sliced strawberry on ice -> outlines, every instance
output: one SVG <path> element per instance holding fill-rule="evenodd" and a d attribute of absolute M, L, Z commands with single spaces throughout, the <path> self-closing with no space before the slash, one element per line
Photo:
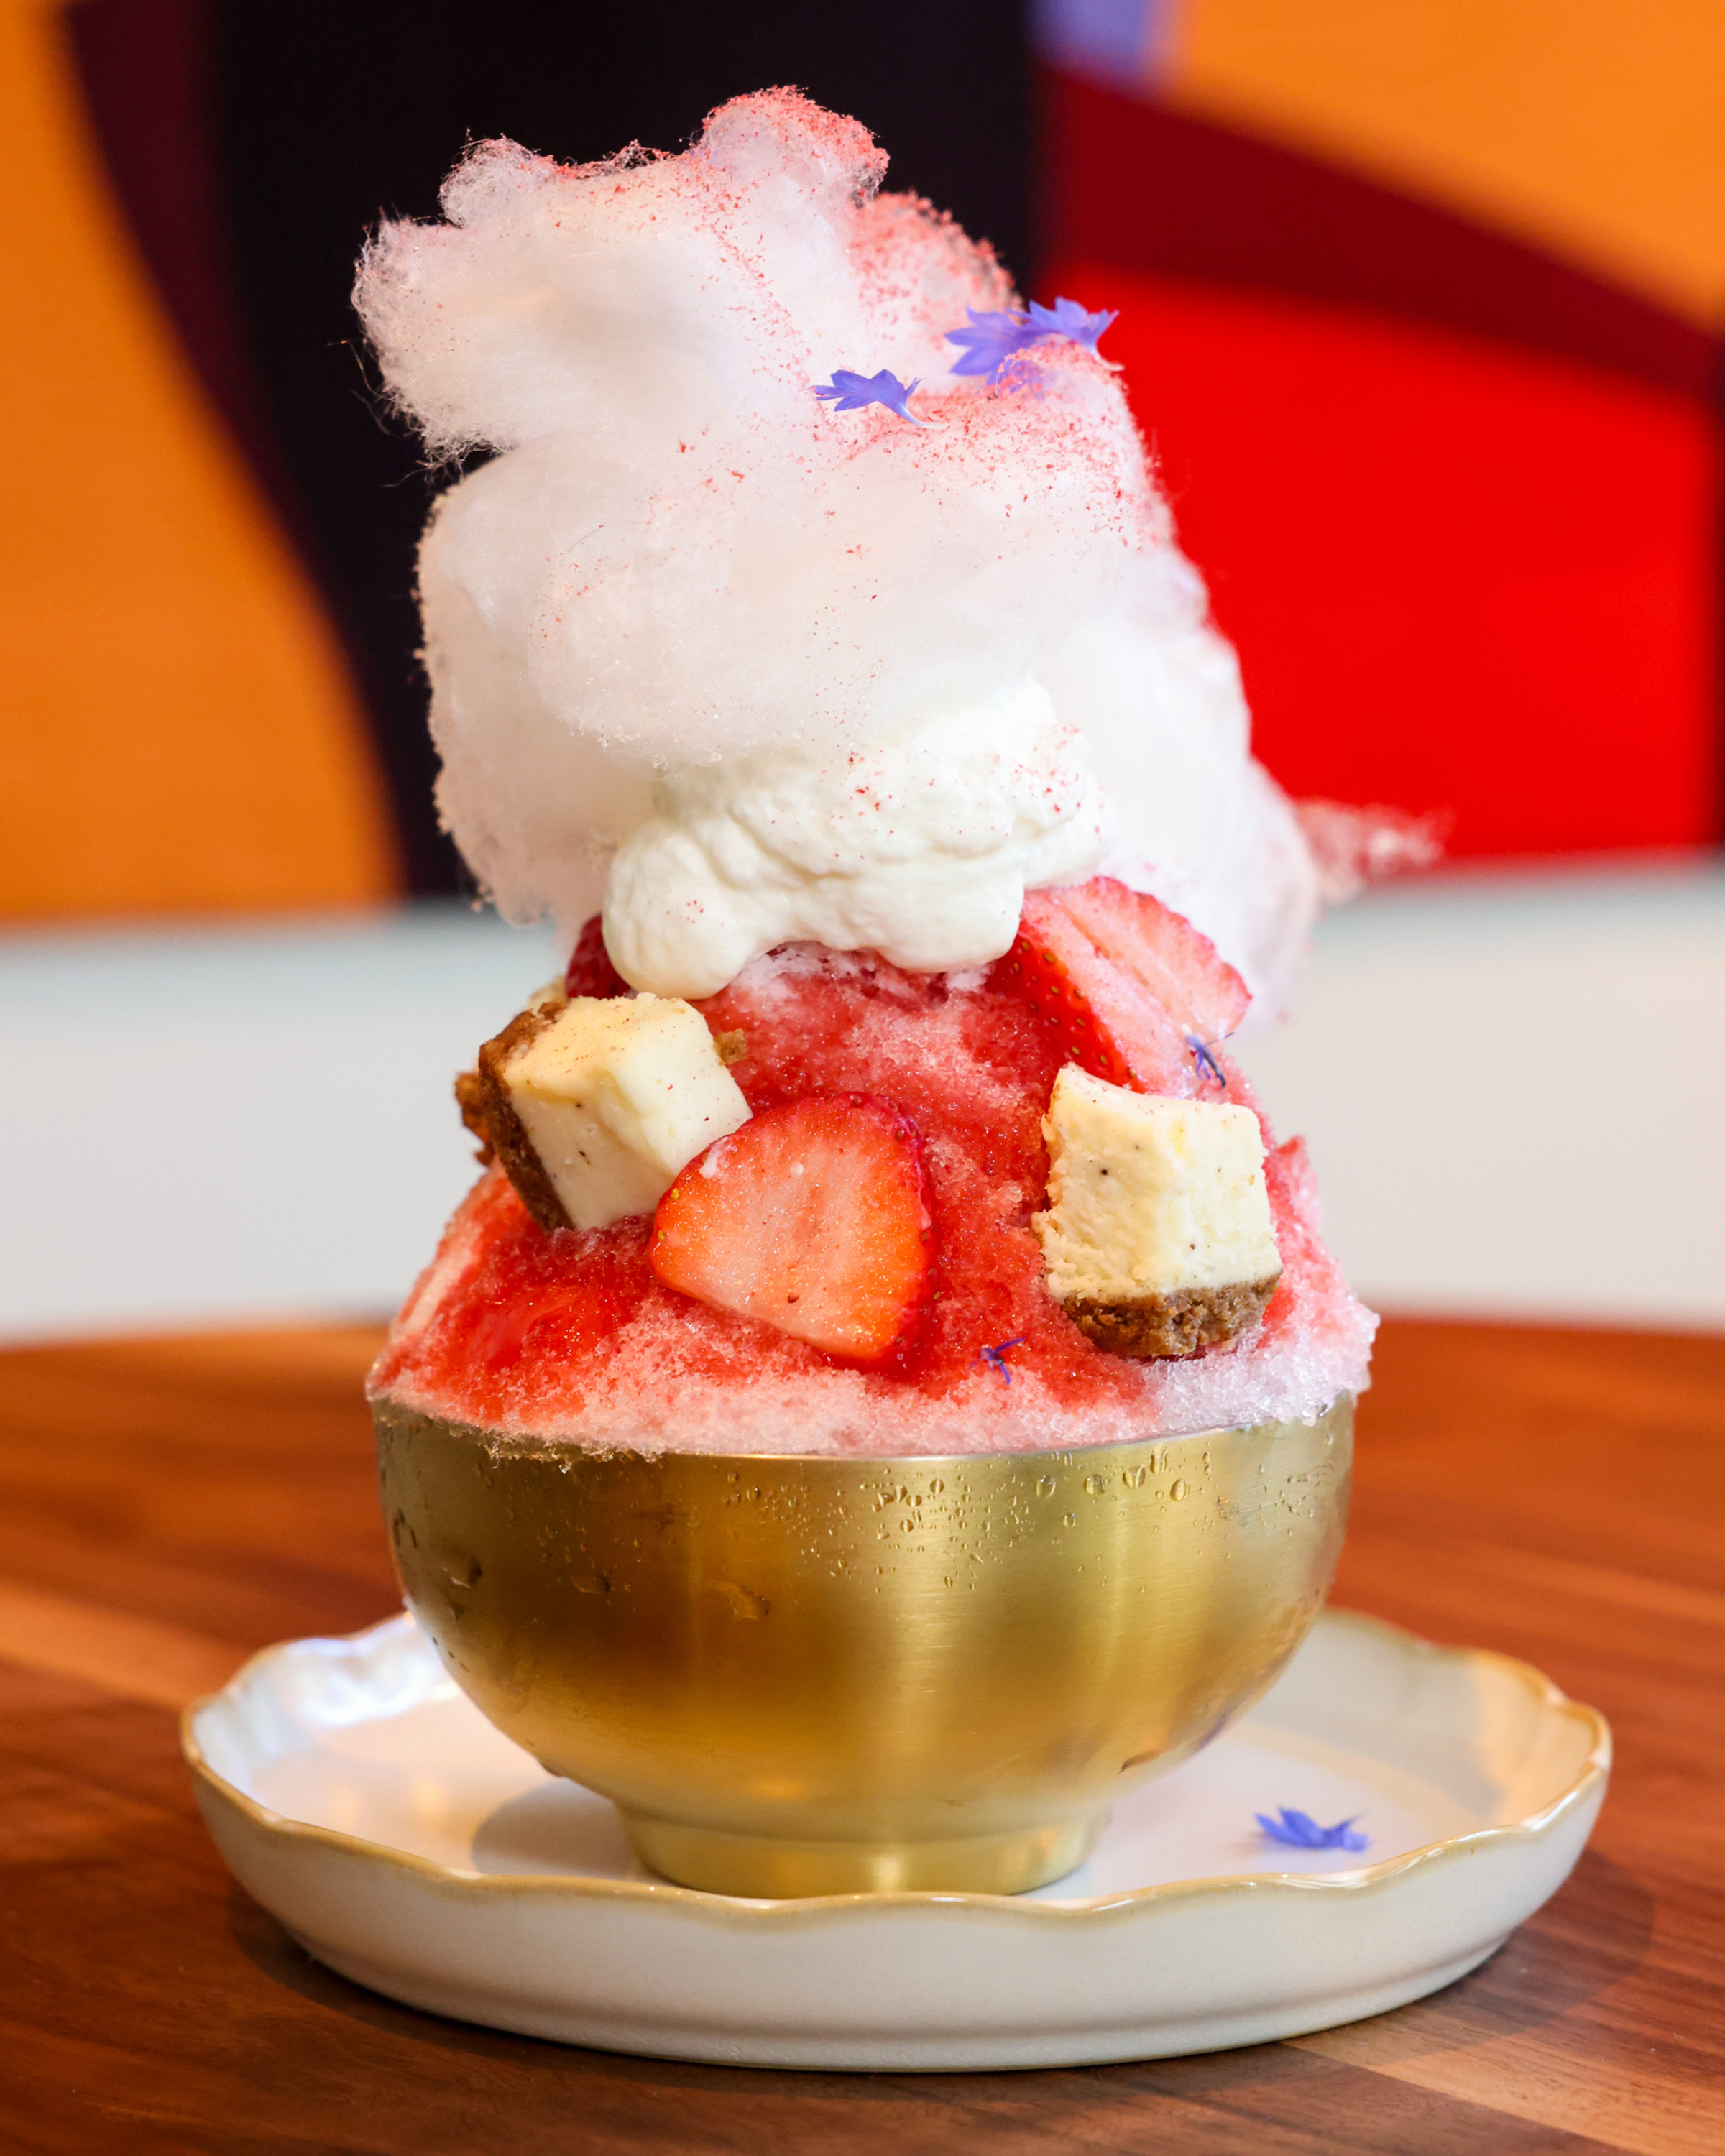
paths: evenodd
<path fill-rule="evenodd" d="M 1018 939 L 996 973 L 1000 984 L 1014 989 L 1053 1026 L 1064 1055 L 1095 1075 L 1141 1091 L 1179 1094 L 1230 1091 L 1231 1071 L 1212 1050 L 1242 1018 L 1250 998 L 1240 976 L 1190 924 L 1153 898 L 1109 878 L 1098 878 L 1083 885 L 1026 895 Z"/>
<path fill-rule="evenodd" d="M 664 1284 L 722 1310 L 747 1317 L 856 1364 L 880 1364 L 912 1340 L 924 1318 L 934 1245 L 930 1194 L 920 1132 L 896 1106 L 876 1096 L 804 1096 L 767 1110 L 691 1162 L 659 1204 L 648 1255 L 653 1270 Z"/>
<path fill-rule="evenodd" d="M 1026 895 L 1018 938 L 996 972 L 1001 984 L 1016 990 L 1053 1029 L 1063 1055 L 1096 1077 L 1141 1091 L 1184 1093 L 1193 1091 L 1194 1070 L 1184 1031 L 1159 1000 L 1122 967 L 1101 953 L 1060 902 L 1065 893 L 1033 892 Z"/>
<path fill-rule="evenodd" d="M 633 990 L 614 966 L 603 941 L 602 916 L 595 915 L 584 924 L 569 961 L 566 976 L 566 993 L 571 998 L 580 997 L 603 998 L 630 995 Z"/>
<path fill-rule="evenodd" d="M 1137 892 L 1113 878 L 1101 877 L 1049 894 L 1101 953 L 1127 972 L 1159 1003 L 1180 1029 L 1210 1045 L 1232 1033 L 1245 1015 L 1251 998 L 1242 978 L 1190 922 L 1147 894 Z"/>

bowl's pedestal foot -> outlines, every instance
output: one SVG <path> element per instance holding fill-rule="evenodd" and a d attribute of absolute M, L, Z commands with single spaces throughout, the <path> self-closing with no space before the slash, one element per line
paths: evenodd
<path fill-rule="evenodd" d="M 794 1840 L 744 1834 L 624 1811 L 631 1845 L 644 1866 L 675 1883 L 727 1896 L 778 1899 L 850 1894 L 938 1891 L 1015 1894 L 1050 1883 L 1075 1870 L 1091 1853 L 1110 1816 L 1106 1809 L 1050 1825 L 975 1836 L 883 1842 Z"/>

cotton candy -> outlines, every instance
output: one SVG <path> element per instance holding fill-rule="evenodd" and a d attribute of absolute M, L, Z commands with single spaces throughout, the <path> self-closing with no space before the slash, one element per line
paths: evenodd
<path fill-rule="evenodd" d="M 669 993 L 710 993 L 720 971 L 796 934 L 892 948 L 902 963 L 957 967 L 1004 949 L 1023 886 L 1107 870 L 1187 911 L 1274 1007 L 1317 906 L 1312 862 L 1287 803 L 1250 756 L 1248 717 L 1231 652 L 1209 624 L 1201 582 L 1179 552 L 1117 377 L 1085 344 L 1052 336 L 1032 346 L 997 386 L 951 372 L 962 353 L 946 332 L 1015 300 L 993 256 L 922 201 L 878 192 L 886 162 L 864 128 L 780 89 L 721 107 L 691 151 L 568 168 L 501 141 L 473 148 L 444 187 L 442 223 L 385 223 L 362 259 L 355 298 L 390 392 L 438 459 L 489 453 L 439 498 L 419 562 L 441 812 L 483 888 L 512 921 L 554 917 L 567 934 L 600 904 L 619 846 L 631 862 L 694 801 L 712 845 L 673 828 L 654 866 L 661 910 L 696 901 L 666 878 L 685 860 L 729 937 L 697 988 L 670 978 L 696 960 L 650 926 Z M 964 930 L 917 942 L 895 892 L 870 865 L 892 857 L 896 826 L 809 894 L 793 846 L 733 905 L 725 864 L 763 781 L 836 817 L 849 758 L 928 757 L 1039 699 L 1045 731 L 1017 762 L 1092 773 L 1108 813 L 1086 795 L 1059 830 L 944 852 L 920 883 Z M 834 370 L 913 380 L 912 424 L 877 406 L 839 414 L 813 393 Z M 976 787 L 937 830 L 967 831 L 1014 798 L 1012 776 L 964 752 L 949 759 Z M 635 916 L 614 890 L 605 914 L 614 955 Z"/>

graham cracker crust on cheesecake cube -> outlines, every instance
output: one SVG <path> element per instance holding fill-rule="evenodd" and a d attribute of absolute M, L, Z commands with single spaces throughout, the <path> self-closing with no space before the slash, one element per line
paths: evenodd
<path fill-rule="evenodd" d="M 1065 1304 L 1066 1312 L 1095 1345 L 1110 1353 L 1133 1358 L 1179 1358 L 1236 1337 L 1261 1319 L 1281 1277 L 1280 1270 L 1257 1281 L 1165 1292 L 1116 1302 L 1081 1299 Z"/>
<path fill-rule="evenodd" d="M 559 1019 L 564 1004 L 548 998 L 525 1008 L 497 1036 L 481 1045 L 476 1071 L 462 1075 L 456 1081 L 457 1099 L 468 1127 L 481 1134 L 506 1173 L 532 1219 L 549 1233 L 573 1224 L 513 1104 L 506 1074 L 514 1058 Z"/>

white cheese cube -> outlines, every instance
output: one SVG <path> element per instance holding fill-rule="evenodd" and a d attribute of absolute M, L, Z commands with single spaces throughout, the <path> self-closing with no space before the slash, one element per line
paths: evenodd
<path fill-rule="evenodd" d="M 1224 1287 L 1273 1278 L 1281 1270 L 1265 1180 L 1261 1127 L 1250 1109 L 1230 1104 L 1144 1095 L 1106 1082 L 1069 1064 L 1059 1073 L 1043 1129 L 1050 1149 L 1050 1205 L 1032 1221 L 1043 1248 L 1050 1291 L 1062 1302 L 1127 1303 L 1178 1291 Z"/>
<path fill-rule="evenodd" d="M 643 994 L 632 998 L 573 999 L 508 1060 L 501 1075 L 511 1108 L 572 1224 L 598 1229 L 627 1216 L 652 1212 L 681 1168 L 709 1144 L 736 1130 L 751 1116 L 746 1099 L 721 1060 L 702 1016 L 684 1000 Z"/>

